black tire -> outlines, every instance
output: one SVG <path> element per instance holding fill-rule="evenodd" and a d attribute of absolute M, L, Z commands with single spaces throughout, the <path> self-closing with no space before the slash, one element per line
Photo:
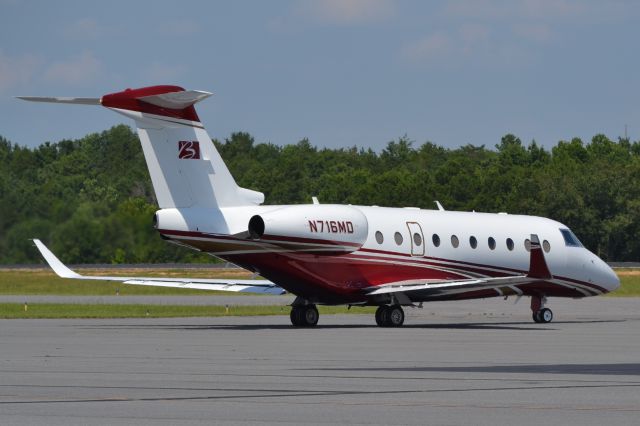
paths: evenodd
<path fill-rule="evenodd" d="M 319 319 L 319 314 L 317 309 L 315 305 L 307 305 L 305 306 L 296 306 L 292 307 L 290 314 L 290 319 L 293 326 L 298 327 L 312 327 L 316 326 Z"/>
<path fill-rule="evenodd" d="M 317 325 L 319 318 L 319 313 L 315 305 L 307 305 L 300 310 L 302 311 L 300 316 L 304 327 L 313 327 Z"/>
<path fill-rule="evenodd" d="M 301 307 L 297 306 L 293 306 L 291 310 L 290 315 L 290 319 L 293 326 L 298 327 L 302 326 L 302 321 L 301 316 L 302 318 L 301 311 Z"/>
<path fill-rule="evenodd" d="M 386 323 L 388 327 L 400 327 L 404 324 L 405 315 L 403 310 L 401 306 L 392 306 L 387 308 Z"/>
<path fill-rule="evenodd" d="M 291 319 L 291 323 L 295 327 L 304 327 L 304 306 L 295 306 L 291 309 L 291 313 L 289 316 Z"/>
<path fill-rule="evenodd" d="M 539 312 L 538 316 L 540 320 L 541 323 L 550 323 L 553 319 L 553 312 L 548 308 L 544 308 L 539 311 Z"/>
<path fill-rule="evenodd" d="M 381 327 L 385 327 L 385 317 L 388 316 L 385 311 L 387 310 L 387 306 L 382 305 L 378 307 L 375 314 L 375 318 L 377 325 Z"/>
<path fill-rule="evenodd" d="M 535 323 L 540 323 L 541 321 L 539 316 L 540 312 L 541 311 L 536 311 L 532 313 L 532 318 Z"/>

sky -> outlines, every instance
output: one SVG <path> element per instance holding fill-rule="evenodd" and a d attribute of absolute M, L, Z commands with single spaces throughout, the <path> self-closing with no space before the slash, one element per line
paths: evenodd
<path fill-rule="evenodd" d="M 393 0 L 151 1 L 36 1 L 0 0 L 0 135 L 17 144 L 32 147 L 47 141 L 81 138 L 89 133 L 102 131 L 128 120 L 101 107 L 26 103 L 12 98 L 19 95 L 96 97 L 130 88 L 169 83 L 215 94 L 197 106 L 199 116 L 213 138 L 222 139 L 237 131 L 250 132 L 258 143 L 293 144 L 306 137 L 317 147 L 337 148 L 354 146 L 382 150 L 388 142 L 406 136 L 418 145 L 427 141 L 453 148 L 468 144 L 493 148 L 504 134 L 513 133 L 527 143 L 533 140 L 548 148 L 577 136 L 588 142 L 598 132 L 615 139 L 624 135 L 626 124 L 631 140 L 640 140 L 640 2 L 587 0 L 470 0 L 448 1 Z"/>

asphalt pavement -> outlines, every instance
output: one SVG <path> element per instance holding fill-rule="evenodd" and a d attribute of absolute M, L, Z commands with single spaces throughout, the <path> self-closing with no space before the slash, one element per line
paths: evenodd
<path fill-rule="evenodd" d="M 526 303 L 515 304 L 497 299 L 426 304 L 424 309 L 407 310 L 407 325 L 401 329 L 377 328 L 370 315 L 323 316 L 316 329 L 294 329 L 286 316 L 199 318 L 90 320 L 0 320 L 0 425 L 252 425 L 275 424 L 316 425 L 339 424 L 359 425 L 422 424 L 453 425 L 637 425 L 640 418 L 640 299 L 595 298 L 578 301 L 551 299 L 556 319 L 552 324 L 533 324 Z"/>

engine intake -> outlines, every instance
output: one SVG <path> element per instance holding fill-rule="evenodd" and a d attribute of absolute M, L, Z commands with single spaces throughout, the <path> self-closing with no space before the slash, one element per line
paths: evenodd
<path fill-rule="evenodd" d="M 249 234 L 252 239 L 260 239 L 264 235 L 265 229 L 265 223 L 260 215 L 254 215 L 249 221 L 248 230 Z"/>

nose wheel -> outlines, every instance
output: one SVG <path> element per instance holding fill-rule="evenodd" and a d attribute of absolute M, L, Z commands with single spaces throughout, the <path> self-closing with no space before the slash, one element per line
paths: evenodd
<path fill-rule="evenodd" d="M 539 323 L 548 323 L 552 321 L 553 319 L 553 312 L 548 308 L 544 308 L 532 313 L 534 314 L 532 315 L 534 322 Z"/>
<path fill-rule="evenodd" d="M 544 305 L 546 302 L 546 297 L 542 296 L 531 296 L 531 303 L 532 317 L 534 322 L 539 323 L 550 323 L 553 319 L 553 313 L 550 308 L 545 308 Z"/>

